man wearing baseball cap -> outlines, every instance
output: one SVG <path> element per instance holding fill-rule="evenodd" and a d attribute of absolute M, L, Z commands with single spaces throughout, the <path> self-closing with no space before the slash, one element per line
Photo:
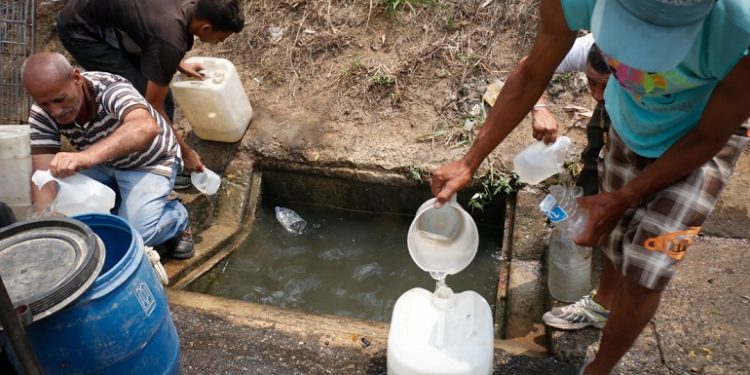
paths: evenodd
<path fill-rule="evenodd" d="M 579 198 L 578 203 L 587 213 L 586 231 L 575 241 L 582 245 L 599 245 L 605 254 L 598 292 L 562 309 L 554 309 L 543 316 L 545 323 L 554 327 L 574 329 L 591 325 L 604 327 L 599 352 L 581 367 L 580 374 L 609 374 L 655 313 L 664 289 L 731 175 L 736 161 L 748 139 L 743 123 L 750 115 L 750 93 L 745 86 L 750 80 L 750 0 L 542 0 L 540 7 L 540 29 L 530 53 L 511 74 L 471 148 L 462 158 L 434 171 L 431 186 L 439 205 L 467 184 L 484 159 L 523 119 L 547 85 L 554 70 L 566 54 L 580 29 L 590 29 L 612 72 L 604 97 L 611 124 L 599 175 L 601 194 Z"/>

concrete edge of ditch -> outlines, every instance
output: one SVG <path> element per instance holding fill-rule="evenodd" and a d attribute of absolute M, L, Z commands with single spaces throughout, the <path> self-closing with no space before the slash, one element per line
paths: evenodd
<path fill-rule="evenodd" d="M 544 216 L 539 213 L 537 205 L 545 193 L 533 187 L 527 186 L 518 191 L 514 200 L 512 227 L 509 231 L 510 239 L 510 250 L 507 256 L 508 274 L 505 325 L 505 338 L 511 340 L 519 340 L 524 342 L 535 352 L 540 355 L 547 355 L 549 346 L 545 330 L 541 318 L 545 310 L 545 303 L 547 291 L 544 276 L 544 254 L 546 247 L 545 235 L 549 230 Z"/>
<path fill-rule="evenodd" d="M 227 168 L 222 183 L 222 189 L 216 203 L 216 207 L 212 225 L 199 233 L 194 233 L 196 255 L 186 260 L 179 260 L 169 259 L 163 262 L 172 287 L 180 288 L 186 286 L 191 280 L 188 276 L 196 277 L 207 269 L 207 264 L 213 261 L 212 265 L 222 258 L 216 256 L 227 248 L 233 248 L 227 244 L 243 240 L 248 234 L 243 233 L 247 220 L 252 220 L 260 184 L 259 172 L 255 171 L 254 162 L 243 160 L 233 160 Z"/>

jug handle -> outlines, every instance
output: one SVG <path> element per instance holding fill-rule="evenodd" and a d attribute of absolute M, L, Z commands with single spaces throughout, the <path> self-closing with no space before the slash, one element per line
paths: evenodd
<path fill-rule="evenodd" d="M 455 193 L 449 198 L 448 203 L 452 204 L 457 205 L 457 193 Z"/>
<path fill-rule="evenodd" d="M 51 181 L 55 181 L 59 183 L 60 181 L 56 178 L 52 176 L 49 170 L 38 170 L 32 175 L 31 179 L 40 191 L 44 185 Z"/>

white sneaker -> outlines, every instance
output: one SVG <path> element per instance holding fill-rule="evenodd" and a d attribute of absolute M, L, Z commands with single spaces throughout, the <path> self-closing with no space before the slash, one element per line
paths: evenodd
<path fill-rule="evenodd" d="M 543 315 L 543 320 L 546 325 L 563 330 L 575 330 L 584 328 L 590 326 L 597 328 L 603 328 L 607 321 L 609 312 L 593 300 L 594 292 L 585 296 L 573 304 L 562 307 L 554 308 Z"/>

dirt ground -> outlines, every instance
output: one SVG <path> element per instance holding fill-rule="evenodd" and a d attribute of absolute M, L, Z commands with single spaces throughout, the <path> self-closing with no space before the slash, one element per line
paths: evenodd
<path fill-rule="evenodd" d="M 245 29 L 222 44 L 210 45 L 198 42 L 188 56 L 210 56 L 227 58 L 234 63 L 256 112 L 263 111 L 273 117 L 275 126 L 260 130 L 257 135 L 245 138 L 242 149 L 248 150 L 256 156 L 331 166 L 349 166 L 426 177 L 434 167 L 463 155 L 481 125 L 486 105 L 476 114 L 487 85 L 506 78 L 515 64 L 527 52 L 536 30 L 536 0 L 441 0 L 435 5 L 418 5 L 418 1 L 404 1 L 396 11 L 388 12 L 382 0 L 245 0 Z M 572 103 L 593 107 L 582 80 L 569 76 L 557 77 L 551 97 L 552 106 L 564 128 L 571 127 L 572 121 L 562 111 L 563 105 Z M 532 140 L 529 121 L 525 122 L 490 159 L 498 171 L 511 171 L 510 158 Z M 37 30 L 40 49 L 64 51 L 55 34 L 52 22 L 61 2 L 41 2 Z M 583 128 L 573 128 L 566 134 L 583 141 Z M 190 126 L 177 113 L 176 123 L 184 129 Z M 473 128 L 467 121 L 475 121 Z"/>

